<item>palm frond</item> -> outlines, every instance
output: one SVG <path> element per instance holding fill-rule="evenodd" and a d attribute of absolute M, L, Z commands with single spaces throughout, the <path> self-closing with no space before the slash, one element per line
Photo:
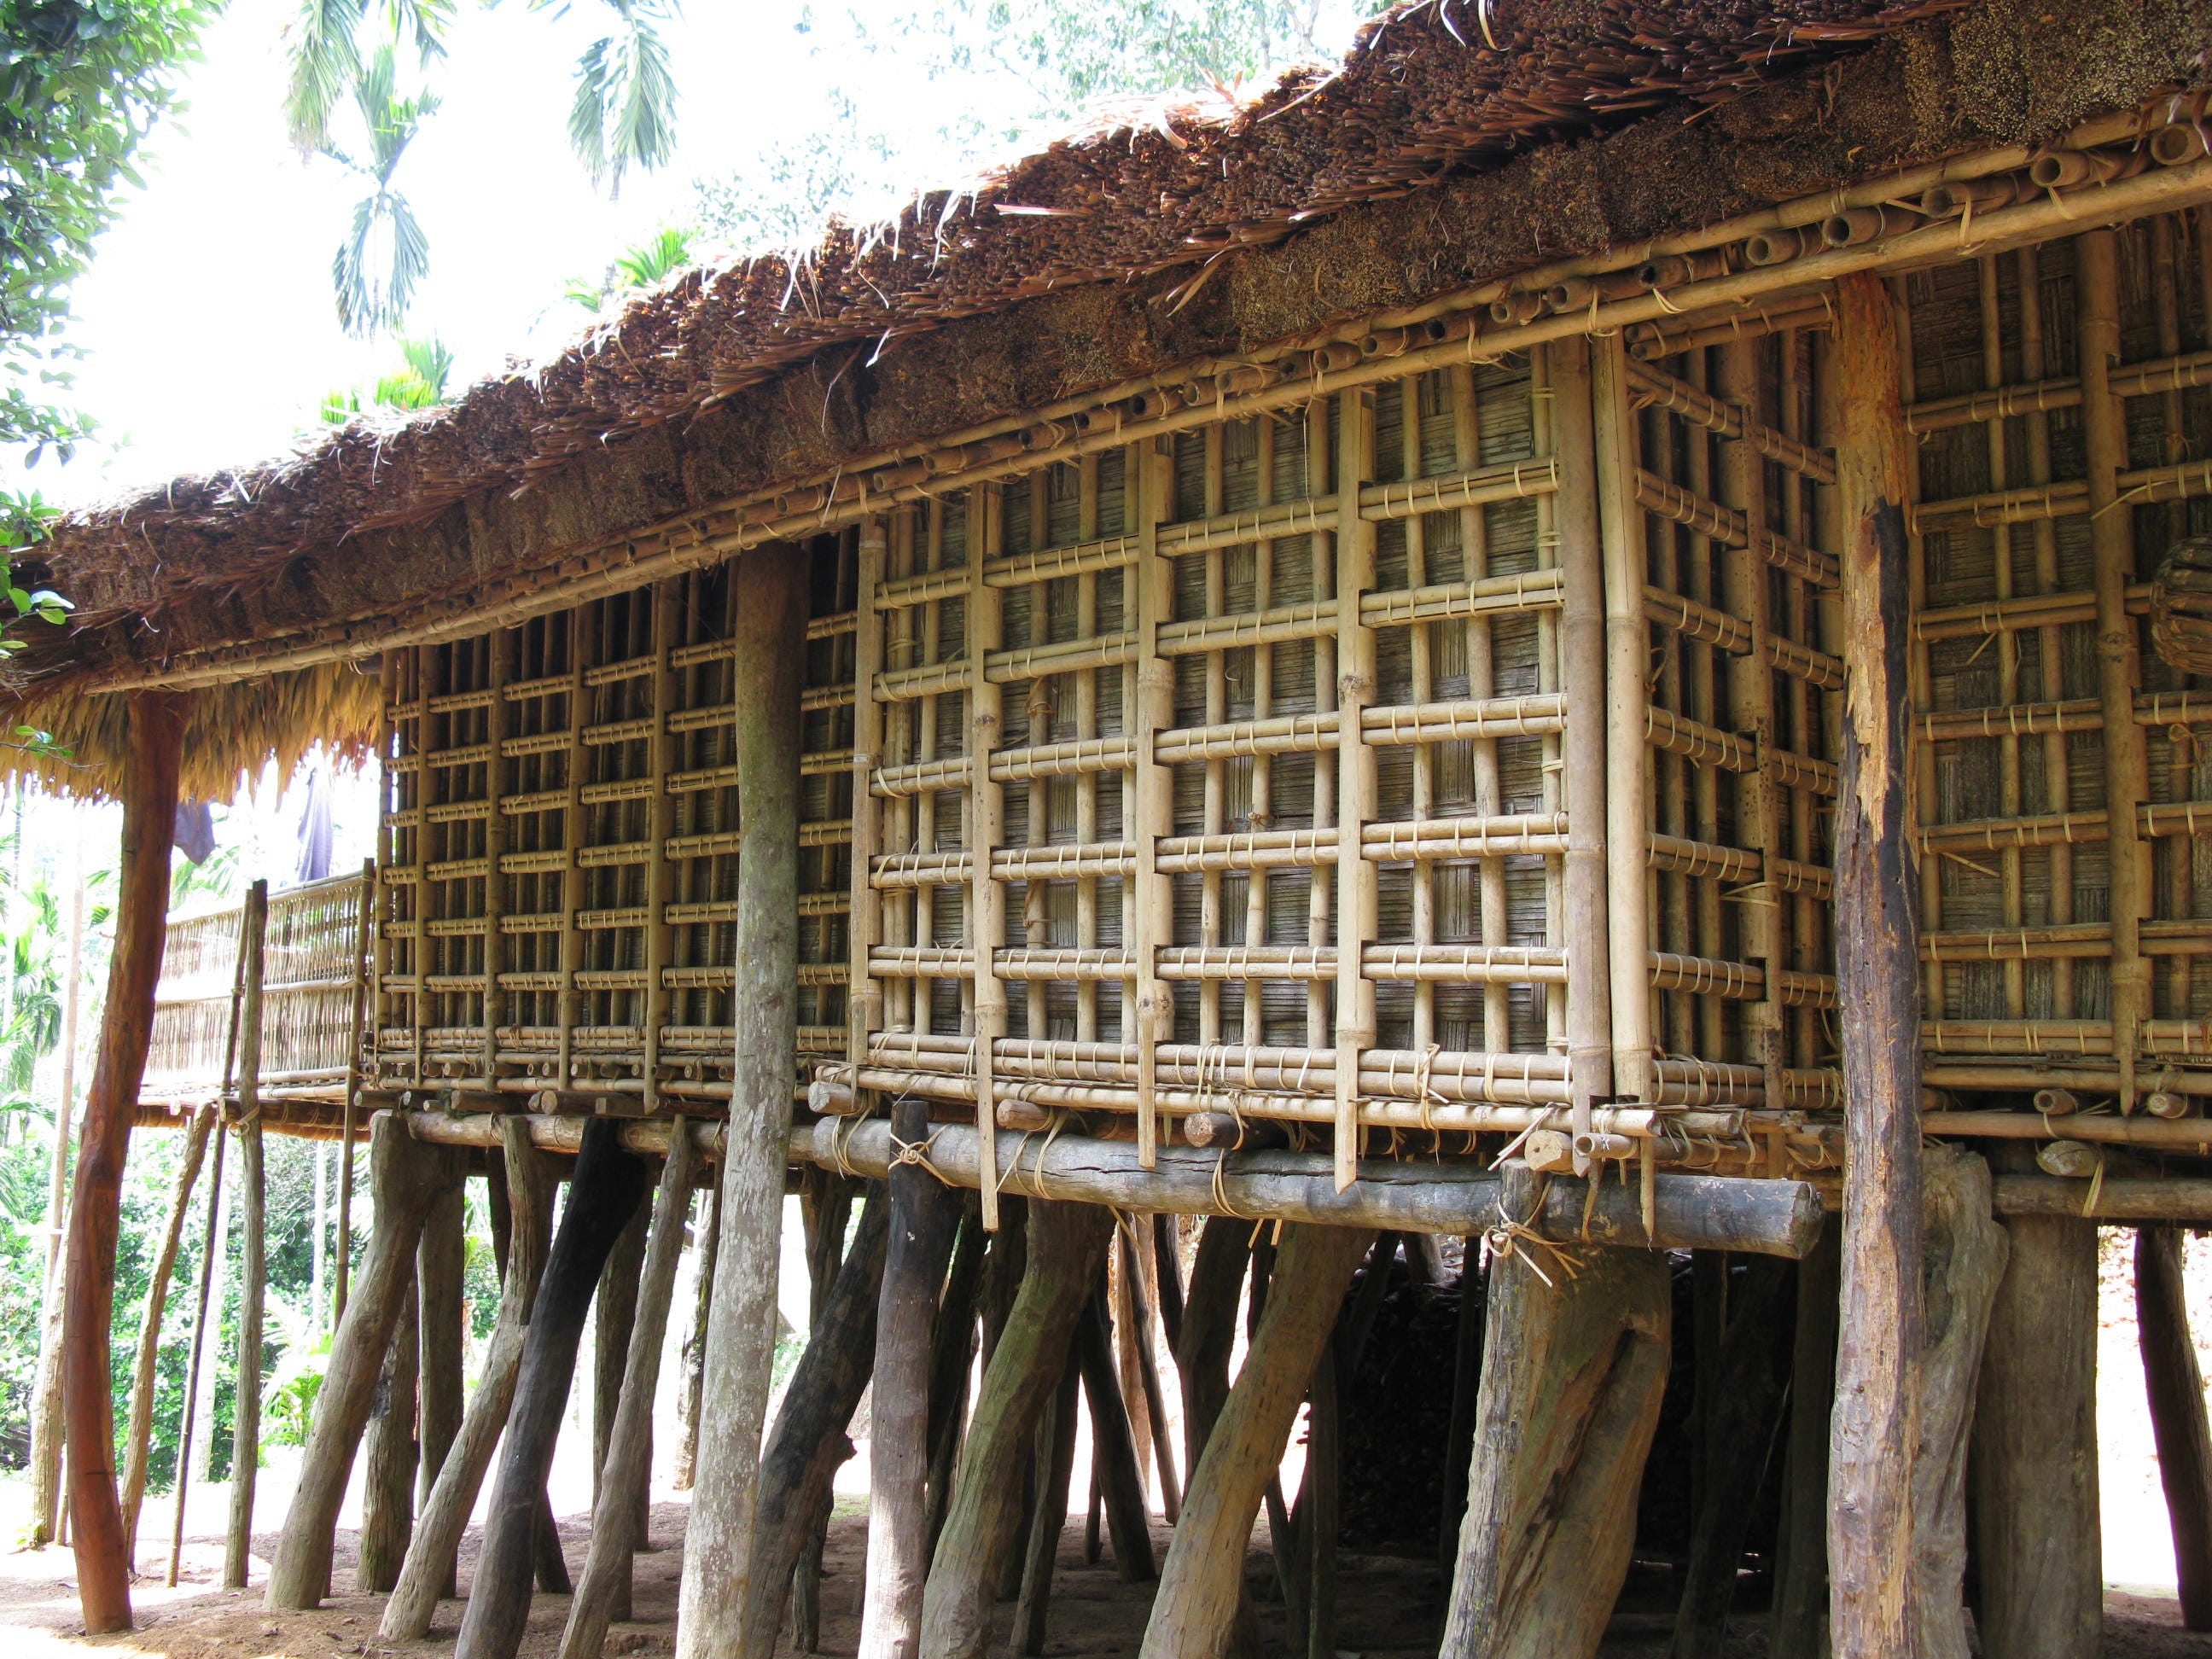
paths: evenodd
<path fill-rule="evenodd" d="M 673 14 L 673 6 L 660 0 L 610 0 L 617 19 L 617 32 L 592 42 L 580 59 L 569 124 L 572 147 L 599 183 L 617 196 L 623 174 L 632 166 L 650 171 L 673 156 L 678 89 L 659 23 Z"/>
<path fill-rule="evenodd" d="M 428 269 L 428 240 L 404 197 L 388 189 L 379 189 L 357 204 L 349 234 L 334 257 L 332 271 L 340 323 L 348 332 L 364 337 L 401 325 L 416 288 Z"/>
<path fill-rule="evenodd" d="M 330 117 L 361 66 L 357 32 L 364 12 L 365 0 L 300 0 L 299 13 L 285 30 L 288 76 L 283 110 L 291 142 L 305 155 L 327 148 Z"/>

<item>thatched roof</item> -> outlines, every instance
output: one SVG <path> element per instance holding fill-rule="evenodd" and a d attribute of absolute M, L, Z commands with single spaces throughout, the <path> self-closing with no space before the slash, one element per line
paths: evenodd
<path fill-rule="evenodd" d="M 106 684 L 317 661 L 301 708 L 353 707 L 337 663 L 426 607 L 465 605 L 495 573 L 504 593 L 668 515 L 1211 351 L 1232 350 L 1556 258 L 1691 225 L 1954 148 L 2035 136 L 2202 72 L 2207 0 L 1419 0 L 1370 24 L 1337 70 L 1292 76 L 1243 106 L 1197 106 L 1065 141 L 965 192 L 925 194 L 891 226 L 836 231 L 803 263 L 767 258 L 689 274 L 535 370 L 483 382 L 453 405 L 389 428 L 349 427 L 306 455 L 211 479 L 187 479 L 64 524 L 45 554 L 51 580 L 80 607 L 66 638 L 33 641 L 33 708 Z"/>

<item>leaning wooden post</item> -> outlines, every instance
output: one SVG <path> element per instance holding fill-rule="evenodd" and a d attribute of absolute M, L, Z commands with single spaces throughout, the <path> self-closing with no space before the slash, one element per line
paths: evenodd
<path fill-rule="evenodd" d="M 1103 1283 L 1076 1323 L 1074 1358 L 1079 1368 L 1090 1410 L 1093 1463 L 1100 1479 L 1109 1534 L 1120 1576 L 1124 1582 L 1148 1582 L 1155 1576 L 1142 1472 L 1127 1404 L 1119 1384 Z"/>
<path fill-rule="evenodd" d="M 389 1591 L 396 1583 L 411 1540 L 416 1480 L 421 1454 L 418 1424 L 421 1352 L 421 1291 L 419 1267 L 401 1294 L 400 1315 L 388 1346 L 364 1436 L 365 1457 L 356 1589 L 374 1594 Z"/>
<path fill-rule="evenodd" d="M 1992 1310 L 1976 1401 L 1971 1468 L 1974 1553 L 1979 1591 L 1976 1622 L 1986 1650 L 2021 1659 L 2065 1659 L 2097 1651 L 2103 1627 L 2101 1540 L 2095 1398 L 2098 1327 L 2098 1232 L 2094 1222 L 2058 1216 L 2009 1216 L 2001 1223 L 2011 1243 L 2008 1260 Z M 2033 1152 L 2025 1143 L 1990 1149 L 1998 1169 L 2033 1168 Z"/>
<path fill-rule="evenodd" d="M 116 927 L 94 1073 L 86 1103 L 65 1253 L 63 1353 L 66 1462 L 81 1602 L 88 1635 L 100 1635 L 131 1628 L 130 1558 L 115 1478 L 111 1371 L 112 1308 L 121 1187 L 131 1121 L 148 1051 L 164 945 L 173 835 L 187 701 L 182 694 L 150 690 L 128 693 L 128 751 L 121 783 L 124 812 Z"/>
<path fill-rule="evenodd" d="M 1285 1229 L 1270 1294 L 1242 1369 L 1197 1455 L 1141 1650 L 1142 1659 L 1216 1659 L 1225 1652 L 1238 1620 L 1245 1557 L 1253 1522 L 1316 1366 L 1327 1352 L 1345 1291 L 1374 1237 L 1364 1230 L 1292 1224 Z M 1186 1337 L 1199 1287 L 1194 1273 L 1194 1307 L 1186 1310 Z"/>
<path fill-rule="evenodd" d="M 215 1156 L 212 1161 L 195 1316 L 189 1348 L 173 1503 L 173 1529 L 165 1583 L 169 1589 L 178 1586 L 190 1480 L 190 1449 L 193 1437 L 200 1377 L 216 1287 L 214 1281 L 215 1258 L 222 1218 L 222 1166 L 227 1138 L 221 1131 L 221 1108 L 213 1107 Z"/>
<path fill-rule="evenodd" d="M 40 1350 L 32 1406 L 30 1450 L 32 1498 L 27 1542 L 35 1548 L 57 1540 L 61 1522 L 62 1449 L 61 1337 L 64 1303 L 61 1268 L 61 1246 L 66 1225 L 72 1117 L 75 1103 L 84 915 L 83 849 L 81 842 L 76 850 L 76 880 L 73 883 L 61 1047 L 62 1073 L 55 1127 L 46 1223 L 47 1242 L 40 1308 Z"/>
<path fill-rule="evenodd" d="M 810 1286 L 808 1321 L 810 1351 L 813 1337 L 822 1328 L 842 1263 L 854 1193 L 854 1182 L 816 1167 L 802 1172 L 800 1200 Z M 820 1646 L 822 1566 L 827 1541 L 829 1504 L 820 1505 L 820 1522 L 806 1541 L 791 1573 L 787 1576 L 792 1644 L 801 1652 L 814 1653 Z M 755 1540 L 756 1559 L 770 1525 L 766 1515 L 771 1500 L 768 1481 L 764 1478 Z M 756 1580 L 754 1606 L 769 1592 Z M 781 1413 L 769 1437 L 770 1447 L 783 1425 Z M 770 1454 L 763 1450 L 764 1469 Z"/>
<path fill-rule="evenodd" d="M 239 1052 L 239 1115 L 236 1129 L 240 1150 L 241 1269 L 228 1524 L 223 1576 L 226 1589 L 246 1588 L 253 1504 L 258 1471 L 263 1328 L 267 1274 L 265 1194 L 259 1094 L 268 895 L 266 880 L 256 880 L 247 890 L 242 933 L 244 988 Z"/>
<path fill-rule="evenodd" d="M 979 1659 L 988 1635 L 994 1593 L 1023 1517 L 1024 1477 L 1037 1419 L 1054 1390 L 1112 1234 L 1112 1213 L 1103 1206 L 1036 1200 L 1028 1205 L 1026 1267 L 1012 1308 L 984 1372 L 944 1528 L 926 1583 L 919 1652 L 929 1659 Z"/>
<path fill-rule="evenodd" d="M 1911 1652 L 1907 1602 L 1913 1554 L 1911 1491 L 1923 1341 L 1917 879 L 1908 842 L 1906 731 L 1909 618 L 1904 428 L 1899 405 L 1895 316 L 1882 280 L 1865 272 L 1840 279 L 1829 386 L 1833 389 L 1847 704 L 1836 831 L 1835 925 L 1841 1006 L 1854 1012 L 1843 1051 L 1846 1139 L 1840 1332 L 1831 1455 L 1832 1632 L 1837 1659 L 1882 1659 Z"/>
<path fill-rule="evenodd" d="M 622 1146 L 616 1121 L 595 1116 L 586 1126 L 566 1207 L 542 1277 L 524 1346 L 496 1482 L 485 1521 L 483 1549 L 457 1643 L 456 1659 L 514 1659 L 527 1620 L 540 1526 L 541 1504 L 591 1300 L 608 1255 L 642 1197 L 646 1176 L 642 1161 Z"/>
<path fill-rule="evenodd" d="M 678 1491 L 688 1491 L 692 1487 L 696 1458 L 698 1419 L 703 1389 L 706 1332 L 711 1309 L 719 1234 L 718 1195 L 711 1191 L 702 1196 L 695 1230 L 695 1296 L 690 1323 L 681 1349 L 682 1372 L 678 1404 L 680 1434 L 672 1463 L 672 1485 Z"/>
<path fill-rule="evenodd" d="M 2182 1237 L 2179 1228 L 2153 1227 L 2138 1231 L 2136 1245 L 2136 1304 L 2140 1341 L 2152 1426 L 2169 1514 L 2184 1624 L 2191 1630 L 2212 1630 L 2212 1427 L 2208 1427 L 2203 1383 L 2189 1326 L 2184 1290 Z"/>
<path fill-rule="evenodd" d="M 1665 1257 L 1655 1252 L 1601 1247 L 1577 1251 L 1571 1261 L 1506 1224 L 1493 1236 L 1482 1374 L 1459 1560 L 1450 1591 L 1443 1652 L 1493 1659 L 1587 1659 L 1596 1653 L 1630 1563 L 1636 1500 L 1670 1364 L 1671 1285 Z M 1527 1217 L 1538 1203 L 1541 1180 L 1522 1166 L 1509 1166 L 1500 1212 L 1506 1217 Z"/>
<path fill-rule="evenodd" d="M 1783 1469 L 1783 1510 L 1774 1572 L 1775 1587 L 1768 1621 L 1770 1650 L 1782 1659 L 1820 1653 L 1829 1595 L 1826 1545 L 1830 1420 L 1833 1406 L 1840 1249 L 1834 1229 L 1829 1229 L 1814 1250 L 1798 1262 L 1787 1444 Z"/>
<path fill-rule="evenodd" d="M 1080 1374 L 1078 1366 L 1065 1365 L 1059 1387 L 1037 1425 L 1035 1453 L 1039 1485 L 1037 1500 L 1032 1506 L 1024 1558 L 1023 1577 L 1009 1644 L 1021 1656 L 1043 1654 L 1053 1578 L 1056 1568 L 1060 1542 L 1066 1528 L 1080 1403 Z"/>
<path fill-rule="evenodd" d="M 772 1652 L 799 1565 L 821 1533 L 830 1511 L 835 1472 L 853 1453 L 847 1431 L 867 1385 L 874 1353 L 888 1229 L 888 1206 L 879 1189 L 871 1193 L 852 1243 L 818 1313 L 806 1349 L 792 1376 L 763 1450 L 750 1572 L 751 1590 L 739 1653 Z"/>
<path fill-rule="evenodd" d="M 651 1459 L 650 1419 L 659 1382 L 662 1348 L 690 1201 L 694 1139 L 682 1119 L 673 1120 L 669 1148 L 651 1213 L 650 1234 L 641 1272 L 619 1396 L 601 1467 L 589 1548 L 559 1649 L 559 1659 L 599 1659 L 609 1625 L 619 1605 L 627 1604 L 632 1553 L 641 1537 L 637 1526 L 637 1493 L 647 1486 Z"/>
<path fill-rule="evenodd" d="M 959 1195 L 917 1164 L 903 1164 L 890 1169 L 886 1180 L 890 1206 L 886 1255 L 878 1307 L 871 1426 L 870 1511 L 859 1659 L 914 1659 L 929 1552 L 926 1483 L 930 1462 L 929 1410 L 933 1330 L 962 1206 Z M 891 1104 L 892 1133 L 902 1143 L 919 1147 L 928 1139 L 927 1102 L 902 1097 Z"/>
<path fill-rule="evenodd" d="M 369 1158 L 376 1218 L 357 1285 L 335 1338 L 292 1503 L 272 1563 L 265 1603 L 273 1611 L 314 1607 L 329 1591 L 335 1526 L 384 1360 L 411 1283 L 416 1249 L 430 1203 L 459 1176 L 459 1164 L 450 1151 L 414 1141 L 397 1114 L 379 1113 L 372 1121 Z"/>
<path fill-rule="evenodd" d="M 457 1549 L 509 1415 L 520 1358 L 549 1245 L 556 1182 L 550 1155 L 534 1147 L 525 1123 L 510 1115 L 501 1120 L 504 1180 L 511 1219 L 501 1305 L 481 1376 L 461 1427 L 425 1501 L 401 1570 L 380 1622 L 379 1636 L 386 1643 L 416 1642 L 426 1634 L 444 1588 L 453 1577 Z"/>
<path fill-rule="evenodd" d="M 746 1604 L 761 1444 L 774 1345 L 773 1313 L 787 1140 L 796 1072 L 796 1006 L 800 712 L 808 601 L 808 556 L 800 546 L 777 543 L 746 551 L 732 573 L 738 787 L 743 806 L 738 902 L 734 1068 L 720 1188 L 718 1291 L 709 1314 L 699 1449 L 680 1589 L 676 1659 L 717 1659 L 735 1650 Z"/>
<path fill-rule="evenodd" d="M 593 1367 L 592 1425 L 593 1512 L 605 1482 L 607 1457 L 620 1405 L 645 1260 L 651 1206 L 641 1204 L 611 1253 L 602 1273 L 592 1315 Z M 615 1617 L 627 1620 L 629 1611 L 625 1604 L 618 1608 Z M 641 1525 L 637 1533 L 639 1548 L 644 1547 L 645 1533 Z M 650 1461 L 650 1423 L 645 1456 Z"/>
<path fill-rule="evenodd" d="M 417 1344 L 416 1496 L 426 1503 L 457 1436 L 464 1413 L 465 1197 L 464 1183 L 456 1182 L 434 1202 L 426 1219 L 416 1259 Z M 454 1594 L 450 1574 L 442 1593 Z"/>
<path fill-rule="evenodd" d="M 197 1110 L 191 1120 L 162 1239 L 149 1279 L 148 1298 L 141 1322 L 125 1445 L 122 1497 L 125 1531 L 132 1560 L 136 1560 L 136 1540 L 146 1480 L 161 1327 L 171 1277 L 179 1254 L 191 1199 L 217 1111 L 212 1106 Z"/>

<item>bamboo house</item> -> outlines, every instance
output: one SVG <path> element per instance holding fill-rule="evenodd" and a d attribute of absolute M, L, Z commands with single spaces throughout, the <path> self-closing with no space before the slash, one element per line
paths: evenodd
<path fill-rule="evenodd" d="M 2094 1401 L 2098 1226 L 2134 1227 L 2143 1343 L 2189 1620 L 2212 1624 L 2212 1451 L 2179 1293 L 2179 1227 L 2212 1223 L 2212 10 L 2191 3 L 1426 0 L 1377 19 L 1338 70 L 1089 133 L 814 252 L 690 272 L 537 370 L 264 469 L 174 485 L 66 523 L 38 556 L 76 617 L 21 659 L 21 713 L 74 752 L 52 783 L 123 799 L 127 886 L 69 1243 L 70 1484 L 90 1627 L 127 1622 L 129 1534 L 106 1452 L 116 1180 L 134 1122 L 362 1138 L 377 1205 L 266 1595 L 291 1609 L 329 1593 L 335 1519 L 404 1301 L 420 1350 L 423 1494 L 379 1569 L 387 1640 L 423 1634 L 481 1486 L 492 1493 L 460 1659 L 514 1659 L 540 1561 L 544 1479 L 594 1287 L 640 1333 L 602 1391 L 601 1495 L 562 1652 L 593 1659 L 627 1595 L 659 1344 L 694 1182 L 717 1193 L 701 1373 L 678 1653 L 766 1654 L 809 1566 L 859 1392 L 873 1383 L 864 1654 L 969 1656 L 1017 1582 L 1014 1645 L 1042 1652 L 1081 1373 L 1116 1559 L 1158 1583 L 1146 1657 L 1254 1652 L 1245 1545 L 1266 1506 L 1299 1652 L 1334 1653 L 1338 1388 L 1368 1341 L 1376 1286 L 1469 1241 L 1437 1518 L 1446 1655 L 1594 1655 L 1630 1563 L 1674 1354 L 1694 1352 L 1701 1460 L 1680 1537 L 1676 1653 L 1715 1652 L 1759 1513 L 1775 1653 L 1966 1654 L 1969 1539 L 1983 1652 L 2090 1654 L 2102 1620 Z M 318 741 L 374 757 L 385 781 L 374 871 L 269 910 L 313 945 L 283 972 L 251 910 L 240 947 L 179 933 L 155 1015 L 173 804 Z M 498 1194 L 507 1286 L 484 1381 L 460 1404 L 456 1183 L 477 1175 Z M 796 1381 L 764 1424 L 778 1219 L 787 1185 L 807 1200 L 820 1312 Z M 1178 1518 L 1163 1561 L 1144 1533 L 1145 1454 Z M 1139 1364 L 1166 1326 L 1183 1444 Z M 1300 1410 L 1310 1431 L 1302 1493 L 1268 1491 Z"/>

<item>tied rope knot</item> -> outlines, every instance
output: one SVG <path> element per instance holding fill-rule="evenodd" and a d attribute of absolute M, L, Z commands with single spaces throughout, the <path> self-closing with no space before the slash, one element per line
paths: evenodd
<path fill-rule="evenodd" d="M 902 1139 L 894 1131 L 890 1138 L 896 1151 L 889 1159 L 886 1172 L 902 1166 L 919 1167 L 944 1185 L 950 1187 L 954 1183 L 933 1163 L 929 1155 L 935 1140 L 944 1129 L 940 1126 L 921 1140 L 911 1142 Z"/>
<path fill-rule="evenodd" d="M 1535 1197 L 1527 1218 L 1516 1219 L 1501 1204 L 1498 1220 L 1485 1231 L 1485 1239 L 1495 1262 L 1517 1256 L 1549 1288 L 1558 1288 L 1555 1280 L 1545 1270 L 1542 1256 L 1548 1256 L 1553 1267 L 1570 1280 L 1578 1277 L 1582 1263 L 1576 1255 L 1540 1234 L 1532 1224 L 1541 1214 L 1545 1194 L 1549 1183 L 1547 1179 L 1537 1187 Z"/>

